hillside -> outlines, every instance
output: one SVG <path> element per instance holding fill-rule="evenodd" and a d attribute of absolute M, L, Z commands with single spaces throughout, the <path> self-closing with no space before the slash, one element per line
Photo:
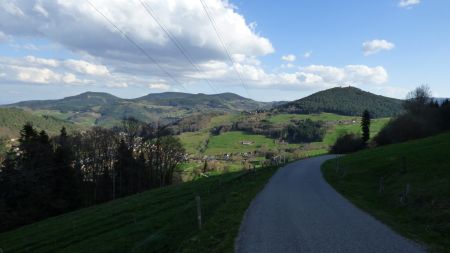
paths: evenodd
<path fill-rule="evenodd" d="M 402 111 L 401 100 L 386 97 L 369 93 L 354 87 L 337 87 L 315 93 L 307 97 L 291 102 L 282 105 L 275 108 L 276 111 L 292 113 L 315 113 L 326 112 L 352 116 L 360 116 L 364 110 L 367 109 L 371 112 L 372 116 L 377 118 L 382 117 L 391 117 L 398 114 Z"/>
<path fill-rule="evenodd" d="M 177 185 L 149 191 L 100 205 L 84 209 L 52 218 L 8 232 L 0 234 L 0 245 L 4 252 L 134 252 L 156 252 L 160 253 L 181 252 L 232 252 L 234 247 L 234 239 L 238 232 L 240 223 L 244 213 L 253 198 L 262 188 L 277 168 L 258 169 L 254 172 L 244 171 L 215 176 Z M 195 196 L 201 196 L 202 216 L 202 231 L 197 228 L 196 204 Z"/>
<path fill-rule="evenodd" d="M 63 112 L 68 111 L 85 111 L 97 106 L 111 105 L 120 101 L 121 99 L 112 95 L 107 93 L 95 92 L 85 92 L 85 93 L 56 100 L 48 100 L 26 101 L 10 105 L 16 107 L 24 107 L 32 109 L 51 110 L 58 110 Z"/>
<path fill-rule="evenodd" d="M 19 134 L 19 132 L 22 128 L 27 122 L 31 122 L 38 130 L 44 130 L 51 134 L 58 134 L 62 127 L 65 126 L 70 132 L 79 128 L 79 127 L 70 122 L 58 119 L 51 117 L 35 115 L 29 112 L 14 108 L 0 108 L 0 137 L 9 138 L 17 137 Z"/>
<path fill-rule="evenodd" d="M 450 248 L 450 203 L 448 197 L 450 193 L 450 157 L 447 153 L 450 149 L 450 132 L 432 137 L 378 148 L 370 149 L 343 157 L 338 160 L 328 161 L 323 168 L 323 173 L 328 182 L 342 194 L 359 207 L 370 213 L 399 232 L 412 239 L 425 243 L 432 248 L 430 252 L 447 252 Z"/>
<path fill-rule="evenodd" d="M 171 92 L 150 94 L 145 96 L 134 99 L 124 99 L 116 97 L 107 93 L 93 92 L 87 92 L 82 94 L 61 99 L 55 100 L 29 101 L 8 105 L 8 107 L 14 107 L 25 108 L 34 112 L 45 115 L 51 115 L 58 118 L 90 126 L 94 125 L 109 126 L 116 124 L 125 117 L 133 117 L 146 122 L 158 121 L 165 122 L 169 122 L 178 119 L 196 112 L 231 112 L 252 111 L 257 109 L 270 107 L 272 103 L 267 103 L 259 102 L 231 93 L 216 94 L 212 95 Z"/>

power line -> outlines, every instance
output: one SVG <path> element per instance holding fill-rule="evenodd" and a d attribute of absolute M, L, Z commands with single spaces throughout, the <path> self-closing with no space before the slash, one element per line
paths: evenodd
<path fill-rule="evenodd" d="M 197 64 L 195 64 L 192 58 L 187 51 L 179 41 L 165 26 L 154 13 L 154 12 L 150 6 L 142 0 L 139 0 L 141 4 L 149 15 L 150 15 L 165 33 L 172 42 L 177 48 L 180 52 L 200 75 L 201 77 L 201 71 Z M 214 91 L 212 92 L 218 93 L 216 89 L 212 85 L 210 80 L 206 78 L 201 78 L 204 80 L 208 83 L 209 87 Z"/>
<path fill-rule="evenodd" d="M 99 14 L 111 25 L 128 41 L 133 45 L 147 57 L 154 64 L 178 85 L 184 89 L 184 90 L 188 91 L 185 86 L 180 83 L 177 79 L 160 65 L 152 56 L 148 54 L 146 50 L 144 49 L 138 44 L 122 30 L 116 25 L 105 15 L 97 8 L 94 6 L 90 0 L 86 0 L 92 8 Z"/>
<path fill-rule="evenodd" d="M 233 65 L 233 68 L 237 75 L 242 85 L 246 91 L 248 96 L 250 97 L 250 94 L 245 84 L 241 75 L 237 70 L 235 66 L 237 64 L 236 63 L 232 57 L 220 34 L 218 30 L 213 16 L 209 14 L 208 8 L 206 4 L 203 0 L 200 0 L 200 1 L 207 16 L 217 36 L 219 41 L 224 49 L 229 60 Z"/>

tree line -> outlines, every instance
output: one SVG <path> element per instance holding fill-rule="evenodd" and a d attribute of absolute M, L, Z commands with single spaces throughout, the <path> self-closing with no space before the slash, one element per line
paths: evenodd
<path fill-rule="evenodd" d="M 449 99 L 439 102 L 433 98 L 430 87 L 423 85 L 409 92 L 403 103 L 403 113 L 391 119 L 385 127 L 369 142 L 370 136 L 370 114 L 368 110 L 363 112 L 361 124 L 361 134 L 350 133 L 339 137 L 331 149 L 331 153 L 350 153 L 365 148 L 368 144 L 372 146 L 378 146 L 402 142 L 406 141 L 430 136 L 450 130 L 450 103 Z"/>
<path fill-rule="evenodd" d="M 17 145 L 8 151 L 0 169 L 0 231 L 4 231 L 76 209 L 93 205 L 147 190 L 172 184 L 176 168 L 183 161 L 185 152 L 179 140 L 171 135 L 165 128 L 144 124 L 134 119 L 125 119 L 121 127 L 107 129 L 96 127 L 84 132 L 69 135 L 64 127 L 58 136 L 50 138 L 44 130 L 39 132 L 29 123 L 25 124 L 20 132 L 20 137 Z"/>
<path fill-rule="evenodd" d="M 253 134 L 262 135 L 274 139 L 282 140 L 291 143 L 302 143 L 322 141 L 326 131 L 323 121 L 312 121 L 311 119 L 299 120 L 292 120 L 288 125 L 274 125 L 264 120 L 248 118 L 224 125 L 217 126 L 211 129 L 211 134 L 218 135 L 230 131 L 242 131 Z"/>
<path fill-rule="evenodd" d="M 422 138 L 450 130 L 450 101 L 447 99 L 440 103 L 433 98 L 430 88 L 426 85 L 422 85 L 409 93 L 403 105 L 405 112 L 397 117 L 393 118 L 380 132 L 375 138 L 374 141 L 379 145 L 384 145 L 394 143 L 402 142 L 414 139 Z"/>

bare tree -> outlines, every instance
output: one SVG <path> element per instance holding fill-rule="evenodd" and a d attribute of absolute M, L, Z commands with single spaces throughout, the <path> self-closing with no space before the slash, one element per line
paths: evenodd
<path fill-rule="evenodd" d="M 411 91 L 407 94 L 406 100 L 404 103 L 404 107 L 408 112 L 415 113 L 420 113 L 422 108 L 426 108 L 424 107 L 434 100 L 432 98 L 432 93 L 430 87 L 427 85 L 422 85 Z"/>

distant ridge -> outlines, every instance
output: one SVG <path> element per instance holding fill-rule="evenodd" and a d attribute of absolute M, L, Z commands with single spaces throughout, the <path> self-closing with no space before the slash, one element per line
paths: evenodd
<path fill-rule="evenodd" d="M 402 112 L 402 100 L 382 96 L 373 94 L 354 87 L 338 87 L 318 92 L 304 98 L 294 101 L 275 107 L 274 111 L 278 111 L 292 113 L 315 113 L 326 112 L 352 116 L 360 116 L 366 108 L 370 111 L 373 117 L 391 117 Z"/>
<path fill-rule="evenodd" d="M 87 125 L 92 125 L 111 126 L 118 123 L 125 117 L 133 117 L 146 122 L 168 122 L 179 119 L 196 112 L 232 112 L 253 111 L 259 109 L 270 109 L 273 103 L 260 102 L 231 93 L 225 93 L 209 95 L 200 93 L 194 94 L 175 92 L 154 93 L 132 99 L 123 99 L 107 93 L 99 92 L 86 92 L 81 94 L 60 99 L 52 100 L 46 100 L 26 101 L 3 106 L 4 107 L 15 107 L 35 111 L 43 111 L 50 114 L 70 121 Z"/>

